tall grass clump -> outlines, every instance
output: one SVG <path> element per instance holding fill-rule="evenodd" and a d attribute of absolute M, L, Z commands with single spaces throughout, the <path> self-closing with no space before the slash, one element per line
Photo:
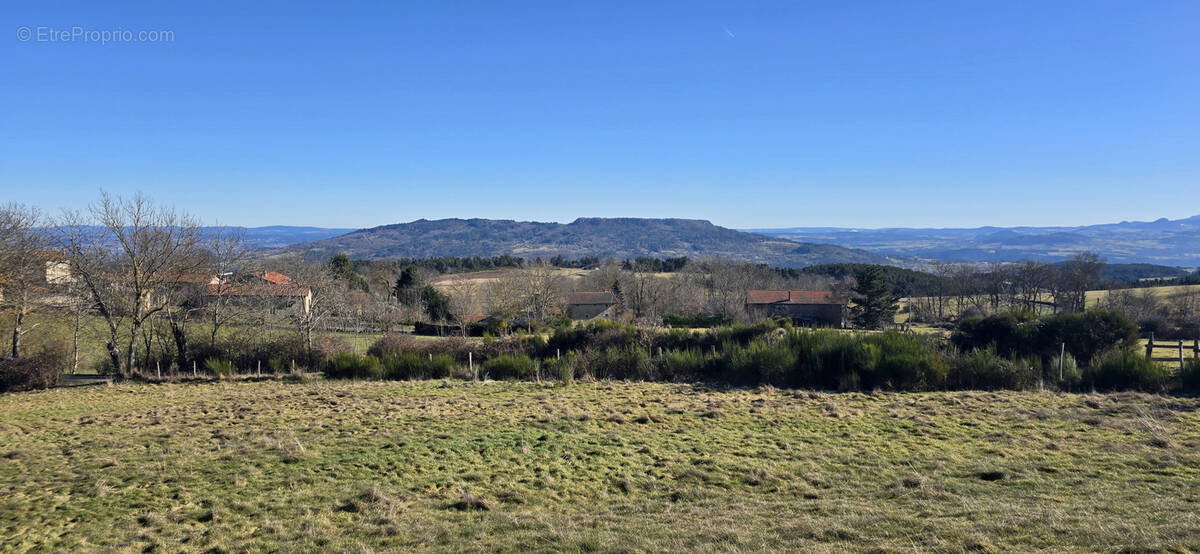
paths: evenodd
<path fill-rule="evenodd" d="M 1117 349 L 1102 354 L 1095 365 L 1087 372 L 1086 377 L 1092 386 L 1099 390 L 1139 390 L 1156 392 L 1165 389 L 1170 378 L 1169 370 L 1164 366 L 1146 358 L 1142 353 L 1132 349 Z"/>

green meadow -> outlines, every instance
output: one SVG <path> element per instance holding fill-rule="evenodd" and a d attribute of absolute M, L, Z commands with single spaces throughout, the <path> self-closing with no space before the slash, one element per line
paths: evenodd
<path fill-rule="evenodd" d="M 607 382 L 543 385 L 525 382 L 389 382 L 264 380 L 186 384 L 120 384 L 0 395 L 0 549 L 7 551 L 237 552 L 242 551 L 693 551 L 802 550 L 811 551 L 1147 550 L 1200 551 L 1200 399 L 1130 393 L 1085 395 L 1031 392 L 823 393 L 772 389 L 724 390 L 681 384 Z"/>

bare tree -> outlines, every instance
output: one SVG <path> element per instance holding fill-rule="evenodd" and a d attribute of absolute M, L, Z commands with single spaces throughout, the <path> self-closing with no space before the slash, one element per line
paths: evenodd
<path fill-rule="evenodd" d="M 481 310 L 477 296 L 479 288 L 477 284 L 469 280 L 451 280 L 445 287 L 449 300 L 448 305 L 451 317 L 458 326 L 462 336 L 466 336 L 469 322 L 469 316 L 478 314 Z"/>
<path fill-rule="evenodd" d="M 518 272 L 514 270 L 505 273 L 487 284 L 486 293 L 485 307 L 490 315 L 499 321 L 502 332 L 506 332 L 512 320 L 521 315 L 526 306 L 524 295 L 526 286 Z"/>
<path fill-rule="evenodd" d="M 1012 275 L 1014 300 L 1029 311 L 1036 311 L 1039 303 L 1044 301 L 1050 290 L 1052 278 L 1052 268 L 1045 263 L 1031 260 L 1024 260 L 1014 265 Z"/>
<path fill-rule="evenodd" d="M 215 348 L 216 340 L 221 327 L 242 315 L 245 310 L 245 303 L 237 302 L 229 295 L 220 294 L 222 288 L 230 284 L 238 270 L 242 269 L 253 253 L 244 237 L 244 232 L 238 229 L 225 228 L 218 225 L 202 243 L 206 250 L 206 261 L 204 268 L 216 278 L 217 295 L 208 295 L 204 302 L 204 310 L 207 322 L 211 325 L 209 340 L 210 348 Z"/>
<path fill-rule="evenodd" d="M 194 219 L 169 207 L 156 205 L 140 193 L 127 200 L 101 192 L 101 199 L 90 207 L 87 214 L 67 210 L 58 222 L 57 232 L 74 273 L 93 298 L 96 310 L 104 320 L 108 329 L 107 351 L 113 367 L 127 377 L 138 369 L 137 341 L 147 320 L 164 309 L 174 296 L 170 292 L 180 274 L 194 272 L 199 265 L 198 245 L 200 241 L 200 227 Z M 124 353 L 121 345 L 123 332 L 126 337 Z"/>
<path fill-rule="evenodd" d="M 348 291 L 343 280 L 337 280 L 328 263 L 308 263 L 298 256 L 294 255 L 282 261 L 288 275 L 293 279 L 291 285 L 298 294 L 291 316 L 294 324 L 304 338 L 308 368 L 313 368 L 314 360 L 313 337 L 325 324 L 328 319 L 346 311 L 348 303 L 347 296 Z"/>
<path fill-rule="evenodd" d="M 33 310 L 36 305 L 34 295 L 45 291 L 47 264 L 55 261 L 47 258 L 48 237 L 42 228 L 44 219 L 40 211 L 35 208 L 16 204 L 8 204 L 0 208 L 0 285 L 3 301 L 15 314 L 11 337 L 11 356 L 20 356 L 22 335 L 26 332 L 25 319 Z"/>
<path fill-rule="evenodd" d="M 521 289 L 520 293 L 525 305 L 525 310 L 534 321 L 543 321 L 548 318 L 562 313 L 565 303 L 562 280 L 552 267 L 546 262 L 537 262 L 520 272 L 521 279 L 520 283 Z"/>
<path fill-rule="evenodd" d="M 1083 312 L 1086 308 L 1086 292 L 1096 287 L 1100 279 L 1100 274 L 1104 264 L 1097 254 L 1090 252 L 1080 252 L 1067 261 L 1059 264 L 1054 272 L 1053 289 L 1056 304 L 1069 312 Z"/>

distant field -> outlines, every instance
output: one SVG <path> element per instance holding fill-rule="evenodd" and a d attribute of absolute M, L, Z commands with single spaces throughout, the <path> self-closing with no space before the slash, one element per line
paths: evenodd
<path fill-rule="evenodd" d="M 601 382 L 549 387 L 525 383 L 320 382 L 113 386 L 0 395 L 0 551 L 354 551 L 735 551 L 1200 550 L 1200 399 L 1133 394 L 1083 395 L 1025 393 L 829 394 L 775 390 L 716 391 L 688 385 Z"/>
<path fill-rule="evenodd" d="M 1179 294 L 1191 292 L 1200 292 L 1200 285 L 1174 285 L 1170 286 L 1162 286 L 1142 288 L 1124 289 L 1117 289 L 1115 290 L 1128 291 L 1138 294 L 1145 290 L 1150 290 L 1157 296 L 1164 299 Z M 1106 290 L 1087 291 L 1087 302 L 1090 307 L 1115 291 Z"/>

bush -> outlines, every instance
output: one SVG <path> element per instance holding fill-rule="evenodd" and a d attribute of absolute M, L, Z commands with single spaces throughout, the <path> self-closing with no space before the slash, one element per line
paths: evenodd
<path fill-rule="evenodd" d="M 933 390 L 945 388 L 950 367 L 943 354 L 930 337 L 903 334 L 895 331 L 889 331 L 881 335 L 871 335 L 866 338 L 878 348 L 879 355 L 873 375 L 873 382 L 864 384 L 864 388 L 879 388 L 895 390 Z"/>
<path fill-rule="evenodd" d="M 1087 377 L 1092 386 L 1099 390 L 1128 390 L 1132 389 L 1156 392 L 1164 390 L 1169 379 L 1169 372 L 1166 367 L 1146 358 L 1142 353 L 1132 349 L 1116 349 L 1108 352 L 1101 356 L 1097 364 L 1087 373 Z"/>
<path fill-rule="evenodd" d="M 1082 376 L 1075 358 L 1070 352 L 1065 352 L 1062 357 L 1060 373 L 1060 361 L 1059 356 L 1053 357 L 1046 369 L 1046 374 L 1049 380 L 1058 382 L 1060 386 L 1076 386 L 1080 381 Z"/>
<path fill-rule="evenodd" d="M 8 392 L 25 391 L 52 387 L 59 383 L 61 373 L 60 366 L 52 352 L 45 355 L 36 355 L 32 357 L 6 358 L 0 358 L 0 392 Z"/>
<path fill-rule="evenodd" d="M 534 362 L 527 354 L 502 354 L 487 360 L 483 365 L 484 374 L 493 379 L 525 379 L 531 377 L 534 372 Z"/>
<path fill-rule="evenodd" d="M 205 369 L 220 378 L 226 378 L 235 374 L 236 370 L 232 361 L 219 358 L 207 358 L 204 363 Z"/>
<path fill-rule="evenodd" d="M 402 335 L 392 333 L 379 338 L 367 349 L 367 354 L 375 356 L 382 359 L 400 354 L 407 351 L 412 352 L 418 350 L 417 345 L 419 341 L 413 337 L 408 335 Z"/>
<path fill-rule="evenodd" d="M 761 340 L 756 340 L 744 348 L 731 346 L 723 374 L 725 380 L 734 384 L 743 385 L 769 384 L 777 386 L 786 386 L 798 384 L 794 378 L 793 370 L 796 365 L 796 353 L 785 341 L 771 343 Z"/>
<path fill-rule="evenodd" d="M 558 359 L 553 359 L 545 361 L 545 366 L 549 374 L 563 383 L 570 383 L 574 382 L 579 361 L 579 356 L 574 352 L 569 352 Z"/>
<path fill-rule="evenodd" d="M 344 351 L 326 359 L 323 368 L 324 373 L 327 378 L 356 379 L 379 379 L 383 377 L 383 370 L 379 358 L 371 355 L 360 356 L 350 352 Z"/>
<path fill-rule="evenodd" d="M 1033 338 L 1038 354 L 1047 359 L 1058 354 L 1061 343 L 1078 360 L 1089 366 L 1101 352 L 1113 349 L 1125 349 L 1136 345 L 1138 337 L 1136 325 L 1120 313 L 1106 310 L 1095 310 L 1082 314 L 1056 314 L 1041 319 L 1038 331 Z"/>
<path fill-rule="evenodd" d="M 992 390 L 999 389 L 1012 389 L 1019 390 L 1032 388 L 1036 382 L 1035 364 L 1026 359 L 1013 360 L 999 356 L 994 349 L 989 348 L 975 351 L 962 357 L 950 375 L 950 382 L 955 388 Z"/>
<path fill-rule="evenodd" d="M 1180 382 L 1180 387 L 1183 392 L 1191 394 L 1200 394 L 1200 359 L 1193 358 L 1187 361 L 1179 374 Z"/>
<path fill-rule="evenodd" d="M 688 349 L 686 350 L 665 350 L 659 361 L 660 374 L 664 379 L 672 381 L 699 380 L 705 375 L 708 363 L 703 353 L 698 349 Z"/>
<path fill-rule="evenodd" d="M 1000 355 L 1010 357 L 1017 355 L 1029 355 L 1032 351 L 1031 333 L 1037 328 L 1036 323 L 1030 324 L 1032 318 L 1030 314 L 1022 312 L 997 314 L 985 317 L 963 317 L 951 337 L 951 342 L 961 350 L 967 352 L 992 348 Z"/>
<path fill-rule="evenodd" d="M 584 355 L 587 359 L 587 365 L 591 370 L 594 377 L 601 379 L 657 380 L 658 376 L 657 369 L 653 363 L 649 353 L 645 348 L 634 346 L 609 346 L 592 348 L 586 351 Z"/>

